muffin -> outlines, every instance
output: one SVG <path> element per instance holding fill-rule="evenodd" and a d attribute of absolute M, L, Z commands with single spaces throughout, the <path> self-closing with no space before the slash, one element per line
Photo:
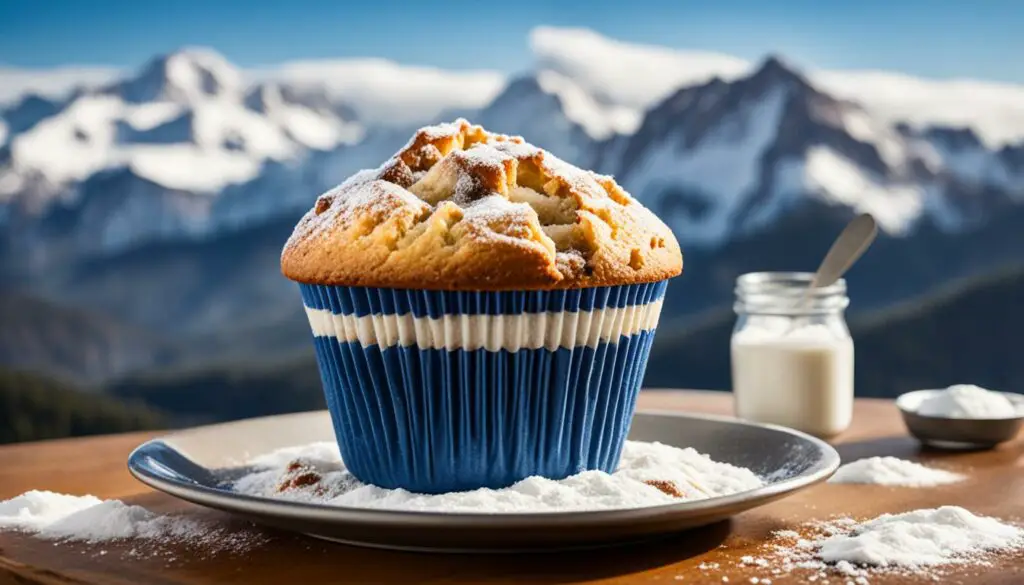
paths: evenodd
<path fill-rule="evenodd" d="M 344 462 L 355 478 L 375 486 L 433 493 L 504 487 L 535 474 L 557 480 L 590 469 L 613 472 L 629 427 L 669 278 L 681 273 L 683 256 L 667 226 L 609 178 L 575 167 L 517 137 L 494 134 L 463 120 L 418 130 L 407 145 L 377 169 L 361 171 L 323 195 L 297 225 L 282 254 L 282 273 L 298 283 L 313 333 L 325 395 Z"/>

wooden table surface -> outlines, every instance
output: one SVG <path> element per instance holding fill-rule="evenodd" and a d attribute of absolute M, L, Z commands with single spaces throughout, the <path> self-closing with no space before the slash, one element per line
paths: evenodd
<path fill-rule="evenodd" d="M 834 442 L 844 461 L 883 454 L 929 462 L 971 475 L 967 481 L 939 488 L 917 489 L 862 485 L 820 484 L 793 496 L 737 516 L 730 521 L 685 533 L 653 544 L 569 553 L 518 555 L 448 555 L 381 551 L 328 543 L 298 535 L 254 528 L 266 541 L 245 552 L 204 555 L 182 550 L 156 557 L 131 556 L 132 543 L 56 544 L 13 532 L 0 532 L 0 583 L 43 584 L 151 583 L 158 584 L 473 583 L 723 583 L 726 576 L 731 585 L 751 583 L 750 577 L 770 575 L 765 569 L 741 564 L 740 557 L 764 551 L 764 540 L 771 532 L 836 515 L 850 515 L 861 518 L 947 504 L 961 505 L 976 513 L 1020 520 L 1024 513 L 1024 435 L 992 451 L 953 453 L 923 450 L 905 432 L 896 409 L 890 401 L 857 400 L 853 427 Z M 204 517 L 231 527 L 241 524 L 224 514 L 196 507 L 149 489 L 129 476 L 124 464 L 131 449 L 157 433 L 134 434 L 36 443 L 0 447 L 0 501 L 34 488 L 120 499 L 161 513 L 176 512 Z M 725 414 L 731 411 L 731 395 L 722 393 L 649 391 L 642 394 L 639 407 Z M 1024 554 L 999 557 L 990 567 L 951 571 L 941 582 L 1024 584 Z M 871 575 L 870 583 L 933 583 L 929 577 Z M 808 572 L 770 578 L 774 585 L 807 582 Z M 843 584 L 847 579 L 831 576 L 828 582 Z"/>

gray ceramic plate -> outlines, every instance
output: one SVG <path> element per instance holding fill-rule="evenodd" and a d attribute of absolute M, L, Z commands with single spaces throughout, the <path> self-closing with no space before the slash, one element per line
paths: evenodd
<path fill-rule="evenodd" d="M 581 512 L 518 514 L 458 514 L 374 510 L 300 503 L 237 494 L 221 487 L 244 470 L 239 465 L 253 456 L 284 447 L 334 439 L 327 412 L 313 412 L 248 420 L 181 431 L 143 444 L 132 453 L 127 464 L 132 474 L 147 485 L 188 501 L 242 515 L 260 523 L 345 543 L 377 547 L 442 551 L 507 551 L 546 550 L 613 545 L 647 539 L 713 523 L 827 479 L 839 465 L 840 459 L 834 448 L 816 438 L 785 428 L 716 417 L 657 412 L 637 413 L 630 435 L 632 440 L 653 441 L 680 447 L 692 447 L 714 459 L 752 469 L 767 481 L 764 487 L 728 496 L 644 508 Z"/>

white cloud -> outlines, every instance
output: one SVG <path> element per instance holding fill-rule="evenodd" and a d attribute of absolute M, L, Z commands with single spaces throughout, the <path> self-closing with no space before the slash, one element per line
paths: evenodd
<path fill-rule="evenodd" d="M 664 47 L 628 43 L 608 38 L 588 29 L 542 27 L 534 28 L 530 35 L 530 46 L 540 68 L 553 70 L 570 77 L 602 102 L 637 108 L 646 108 L 681 86 L 706 81 L 716 75 L 731 77 L 741 74 L 749 65 L 741 59 L 718 53 L 676 50 Z"/>
<path fill-rule="evenodd" d="M 504 74 L 493 71 L 451 71 L 434 68 L 402 65 L 383 59 L 339 59 L 288 62 L 277 66 L 251 71 L 250 75 L 257 79 L 271 79 L 300 86 L 324 87 L 329 95 L 354 108 L 363 120 L 369 123 L 390 126 L 422 123 L 435 118 L 448 110 L 478 109 L 488 104 L 505 86 L 506 80 Z"/>
<path fill-rule="evenodd" d="M 87 67 L 64 67 L 49 69 L 29 69 L 6 67 L 0 67 L 0 105 L 8 104 L 15 101 L 27 93 L 36 93 L 49 97 L 61 97 L 69 93 L 77 86 L 96 86 L 114 80 L 121 71 L 113 67 L 89 66 Z"/>
<path fill-rule="evenodd" d="M 897 73 L 877 71 L 821 71 L 813 73 L 813 79 L 818 86 L 834 96 L 860 102 L 872 113 L 890 122 L 906 122 L 917 127 L 936 125 L 972 128 L 988 146 L 993 147 L 1024 140 L 1024 86 L 975 80 L 930 80 Z"/>
<path fill-rule="evenodd" d="M 639 126 L 645 110 L 681 86 L 703 82 L 714 76 L 733 77 L 747 70 L 748 64 L 741 59 L 709 52 L 680 51 L 663 47 L 627 43 L 608 38 L 588 29 L 543 27 L 531 30 L 530 46 L 535 58 L 541 84 L 544 90 L 559 97 L 568 117 L 580 125 L 594 138 L 605 138 L 613 132 L 629 134 Z"/>

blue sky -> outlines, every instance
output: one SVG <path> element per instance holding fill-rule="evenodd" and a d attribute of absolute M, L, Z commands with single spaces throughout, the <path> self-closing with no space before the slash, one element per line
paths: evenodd
<path fill-rule="evenodd" d="M 1024 82 L 1024 2 L 1017 0 L 956 1 L 920 0 L 837 2 L 799 0 L 617 1 L 600 0 L 439 2 L 255 0 L 241 1 L 178 0 L 170 2 L 96 0 L 0 1 L 0 64 L 31 67 L 77 64 L 138 65 L 152 55 L 184 45 L 211 45 L 242 67 L 306 58 L 376 56 L 403 62 L 454 68 L 492 68 L 511 72 L 528 68 L 530 59 L 525 36 L 536 25 L 584 26 L 620 39 L 694 49 L 714 50 L 754 60 L 769 52 L 780 52 L 802 66 L 898 70 L 929 77 L 967 77 Z"/>

